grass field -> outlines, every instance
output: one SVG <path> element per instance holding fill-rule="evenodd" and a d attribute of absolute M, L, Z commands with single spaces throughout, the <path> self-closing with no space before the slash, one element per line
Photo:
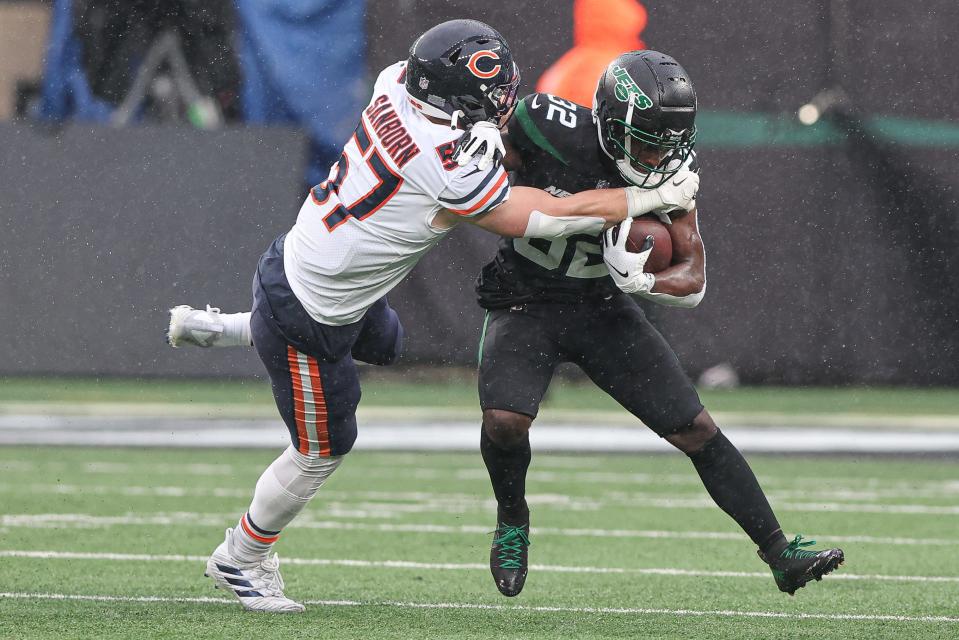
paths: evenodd
<path fill-rule="evenodd" d="M 276 452 L 0 447 L 0 637 L 7 638 L 445 638 L 959 638 L 959 467 L 955 462 L 882 459 L 755 457 L 751 460 L 785 528 L 846 549 L 847 561 L 840 571 L 789 596 L 779 593 L 749 542 L 710 501 L 683 456 L 535 456 L 529 486 L 534 525 L 531 574 L 524 592 L 515 600 L 499 596 L 486 569 L 492 509 L 488 484 L 479 454 L 354 453 L 279 543 L 288 595 L 309 602 L 306 615 L 282 617 L 246 614 L 201 576 L 206 557 L 247 505 L 252 484 Z"/>
<path fill-rule="evenodd" d="M 56 403 L 67 404 L 101 402 L 190 404 L 195 403 L 264 407 L 272 411 L 273 403 L 268 384 L 261 381 L 159 380 L 56 378 L 0 378 L 0 410 L 4 403 Z M 959 389 L 860 388 L 818 388 L 746 387 L 732 390 L 701 390 L 703 402 L 713 412 L 764 412 L 833 414 L 850 413 L 881 416 L 896 415 L 959 415 Z M 416 380 L 415 375 L 382 377 L 370 368 L 364 377 L 362 407 L 431 407 L 477 409 L 476 384 L 472 372 L 464 372 L 442 382 L 437 381 L 435 374 L 426 379 Z M 552 384 L 544 404 L 545 409 L 559 409 L 623 411 L 614 401 L 590 383 L 556 379 Z"/>

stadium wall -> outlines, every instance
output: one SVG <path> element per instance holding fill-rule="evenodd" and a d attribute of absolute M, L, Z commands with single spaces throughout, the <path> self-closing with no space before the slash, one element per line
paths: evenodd
<path fill-rule="evenodd" d="M 211 359 L 186 351 L 172 353 L 164 344 L 166 307 L 182 302 L 222 304 L 225 308 L 249 308 L 250 278 L 257 258 L 270 239 L 290 226 L 298 211 L 307 140 L 302 134 L 284 129 L 242 129 L 205 133 L 186 128 L 142 127 L 123 129 L 74 125 L 58 130 L 37 129 L 18 123 L 0 124 L 0 222 L 0 325 L 14 330 L 0 345 L 0 374 L 173 375 L 259 374 L 261 367 L 255 355 L 240 351 Z"/>
<path fill-rule="evenodd" d="M 226 309 L 248 309 L 250 277 L 260 251 L 291 224 L 299 207 L 303 137 L 290 131 L 248 129 L 214 133 L 162 128 L 112 129 L 70 127 L 51 135 L 14 124 L 0 126 L 0 217 L 5 228 L 0 241 L 0 324 L 14 329 L 0 347 L 0 374 L 184 375 L 254 375 L 261 369 L 254 355 L 237 351 L 173 351 L 162 345 L 168 305 L 216 303 Z M 937 301 L 935 290 L 948 284 L 943 278 L 923 285 L 922 246 L 912 246 L 922 228 L 913 217 L 902 217 L 841 145 L 810 148 L 703 149 L 708 173 L 722 178 L 701 195 L 702 229 L 708 252 L 709 294 L 697 310 L 656 309 L 652 312 L 692 373 L 720 362 L 731 362 L 749 382 L 822 383 L 956 383 L 955 298 Z M 408 361 L 468 365 L 474 361 L 483 312 L 475 305 L 472 285 L 479 268 L 494 252 L 496 239 L 471 227 L 453 232 L 390 297 L 410 331 Z M 923 150 L 902 161 L 932 168 L 949 162 L 952 151 Z"/>

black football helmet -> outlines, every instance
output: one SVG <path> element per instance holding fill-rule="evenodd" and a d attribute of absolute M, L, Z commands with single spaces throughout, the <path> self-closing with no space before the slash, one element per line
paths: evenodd
<path fill-rule="evenodd" d="M 427 115 L 453 121 L 461 120 L 468 124 L 489 120 L 501 124 L 515 107 L 520 75 L 505 39 L 493 28 L 479 21 L 464 19 L 446 21 L 431 28 L 418 38 L 411 47 L 406 69 L 405 86 L 413 106 Z"/>
<path fill-rule="evenodd" d="M 656 51 L 645 50 L 625 53 L 613 60 L 599 80 L 594 98 L 593 116 L 602 150 L 614 162 L 623 178 L 636 186 L 652 189 L 664 183 L 687 162 L 695 143 L 696 131 L 694 122 L 697 108 L 696 94 L 688 74 L 672 57 Z"/>

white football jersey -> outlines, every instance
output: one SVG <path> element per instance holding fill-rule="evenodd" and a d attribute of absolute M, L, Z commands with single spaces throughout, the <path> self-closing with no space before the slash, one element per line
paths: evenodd
<path fill-rule="evenodd" d="M 284 243 L 284 270 L 294 293 L 314 320 L 331 326 L 357 322 L 371 305 L 397 285 L 417 263 L 450 229 L 437 229 L 430 224 L 442 208 L 463 216 L 474 216 L 489 211 L 508 199 L 510 190 L 506 172 L 499 163 L 480 171 L 475 158 L 462 168 L 452 160 L 454 144 L 464 132 L 431 122 L 411 105 L 405 87 L 405 61 L 386 68 L 377 78 L 371 99 L 352 138 L 345 145 L 340 159 L 333 165 L 327 180 L 312 189 Z"/>

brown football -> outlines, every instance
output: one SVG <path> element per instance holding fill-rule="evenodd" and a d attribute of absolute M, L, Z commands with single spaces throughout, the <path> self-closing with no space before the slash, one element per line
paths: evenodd
<path fill-rule="evenodd" d="M 668 267 L 672 261 L 672 243 L 668 228 L 654 216 L 647 215 L 636 218 L 632 223 L 626 243 L 626 250 L 633 253 L 639 253 L 647 236 L 653 236 L 654 240 L 653 249 L 644 267 L 644 271 L 648 273 L 657 273 Z"/>

